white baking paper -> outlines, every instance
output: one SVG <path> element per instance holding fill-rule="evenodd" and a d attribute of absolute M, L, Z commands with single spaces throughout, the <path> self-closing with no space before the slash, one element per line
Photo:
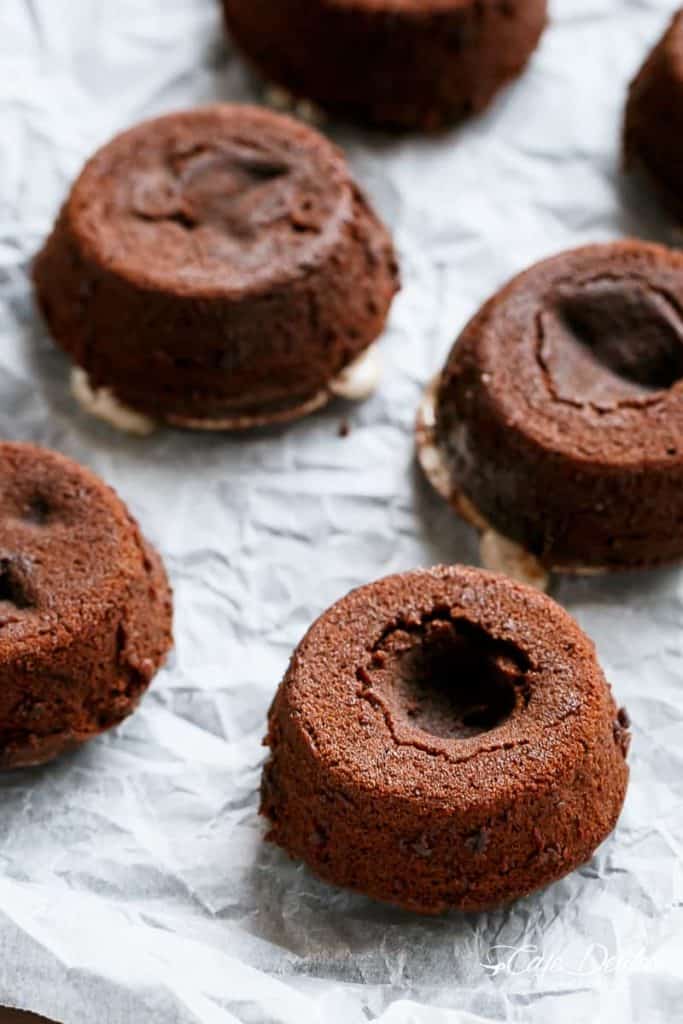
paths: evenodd
<path fill-rule="evenodd" d="M 683 713 L 682 578 L 678 569 L 561 583 L 555 593 L 595 639 L 607 674 L 635 721 L 630 794 L 618 830 L 586 867 L 547 890 L 499 913 L 421 919 L 332 889 L 264 843 L 256 808 L 266 710 L 293 648 L 312 619 L 351 587 L 391 572 L 442 561 L 477 560 L 475 538 L 428 489 L 413 466 L 412 425 L 421 388 L 439 367 L 464 320 L 497 285 L 532 261 L 572 245 L 630 234 L 667 239 L 665 218 L 620 172 L 619 131 L 626 86 L 674 7 L 668 0 L 554 0 L 550 27 L 527 72 L 485 114 L 441 138 L 397 138 L 328 125 L 397 237 L 405 283 L 381 347 L 385 374 L 377 396 L 360 406 L 338 405 L 286 429 L 239 437 L 162 432 L 148 439 L 127 438 L 79 413 L 67 389 L 68 368 L 36 315 L 26 271 L 72 178 L 90 152 L 116 131 L 144 117 L 210 100 L 258 98 L 258 88 L 224 40 L 215 0 L 0 0 L 0 436 L 46 443 L 93 467 L 119 490 L 165 557 L 176 594 L 176 650 L 137 714 L 119 730 L 47 768 L 0 776 L 0 1002 L 26 1007 L 71 1024 L 233 1024 L 424 1024 L 504 1021 L 563 1024 L 679 1021 L 683 1002 Z M 338 436 L 342 417 L 350 423 L 349 437 Z"/>

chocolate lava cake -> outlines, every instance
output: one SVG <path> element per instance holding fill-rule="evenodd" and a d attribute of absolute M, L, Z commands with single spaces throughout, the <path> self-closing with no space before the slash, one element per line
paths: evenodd
<path fill-rule="evenodd" d="M 506 903 L 560 878 L 587 860 L 616 825 L 627 787 L 628 717 L 617 709 L 591 643 L 568 614 L 547 596 L 500 575 L 454 566 L 394 575 L 354 591 L 323 614 L 300 643 L 271 708 L 267 741 L 271 752 L 263 774 L 261 811 L 271 823 L 268 838 L 307 863 L 320 878 L 411 910 L 434 914 L 451 908 L 478 910 Z"/>
<path fill-rule="evenodd" d="M 392 128 L 433 130 L 484 108 L 503 85 L 520 73 L 537 44 L 546 22 L 548 0 L 376 0 L 223 0 L 226 24 L 232 38 L 258 70 L 275 83 L 342 116 Z"/>
<path fill-rule="evenodd" d="M 206 429 L 239 428 L 292 419 L 325 403 L 332 393 L 344 392 L 344 376 L 382 331 L 399 280 L 390 237 L 355 185 L 340 151 L 314 130 L 287 117 L 249 106 L 217 105 L 148 121 L 122 134 L 98 151 L 81 172 L 34 267 L 37 297 L 54 338 L 86 376 L 92 393 L 106 391 L 121 405 L 153 420 Z"/>
<path fill-rule="evenodd" d="M 683 558 L 683 256 L 665 247 L 634 241 L 584 247 L 546 260 L 519 275 L 487 302 L 466 327 L 451 352 L 436 388 L 433 432 L 443 480 L 440 489 L 464 515 L 482 529 L 491 528 L 549 567 L 571 572 L 649 566 Z"/>
<path fill-rule="evenodd" d="M 0 443 L 0 766 L 8 768 L 42 763 L 120 723 L 134 710 L 171 646 L 171 593 L 162 564 L 115 493 L 90 472 L 59 454 L 28 444 Z"/>
<path fill-rule="evenodd" d="M 667 30 L 648 57 L 629 89 L 625 120 L 624 143 L 626 164 L 646 178 L 677 217 L 683 217 L 683 8 L 675 14 Z"/>

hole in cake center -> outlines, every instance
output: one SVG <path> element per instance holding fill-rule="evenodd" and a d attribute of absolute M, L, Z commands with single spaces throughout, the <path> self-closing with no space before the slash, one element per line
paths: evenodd
<path fill-rule="evenodd" d="M 616 280 L 604 277 L 569 290 L 565 288 L 541 315 L 539 357 L 556 398 L 574 404 L 590 404 L 606 408 L 669 388 L 683 377 L 683 321 L 676 307 L 664 295 L 633 278 Z"/>
<path fill-rule="evenodd" d="M 525 699 L 525 666 L 516 649 L 493 639 L 485 631 L 466 623 L 435 619 L 418 636 L 398 630 L 383 643 L 377 673 L 373 675 L 373 688 L 380 694 L 396 725 L 403 725 L 443 739 L 465 739 L 488 732 L 502 725 Z"/>
<path fill-rule="evenodd" d="M 17 609 L 24 609 L 32 607 L 34 603 L 30 594 L 22 566 L 17 560 L 7 557 L 0 557 L 0 604 L 8 604 Z"/>

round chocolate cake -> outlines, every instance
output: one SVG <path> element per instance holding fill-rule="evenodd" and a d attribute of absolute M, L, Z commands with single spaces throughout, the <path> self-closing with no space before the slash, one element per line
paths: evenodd
<path fill-rule="evenodd" d="M 434 436 L 446 483 L 443 489 L 454 505 L 481 528 L 490 527 L 551 568 L 571 571 L 647 566 L 683 558 L 683 256 L 661 246 L 629 241 L 581 248 L 537 264 L 500 290 L 467 325 L 449 356 L 436 389 Z"/>
<path fill-rule="evenodd" d="M 262 812 L 271 822 L 268 837 L 328 881 L 413 910 L 434 914 L 452 908 L 479 910 L 508 902 L 556 880 L 587 860 L 616 825 L 627 787 L 628 717 L 616 707 L 591 643 L 569 615 L 548 597 L 503 576 L 463 567 L 442 567 L 390 577 L 354 591 L 320 617 L 297 648 L 270 712 L 268 738 L 271 754 L 263 775 Z"/>
<path fill-rule="evenodd" d="M 0 765 L 7 768 L 42 763 L 118 724 L 134 710 L 171 646 L 171 593 L 160 559 L 141 536 L 138 527 L 114 492 L 90 472 L 65 457 L 30 444 L 0 443 Z"/>
<path fill-rule="evenodd" d="M 295 418 L 321 405 L 349 384 L 344 376 L 380 334 L 399 281 L 390 237 L 353 182 L 342 154 L 322 136 L 294 120 L 253 107 L 220 105 L 148 121 L 115 138 L 89 161 L 76 182 L 33 269 L 38 299 L 55 339 L 85 374 L 92 394 L 105 390 L 117 403 L 155 420 L 208 429 L 239 428 Z"/>
<path fill-rule="evenodd" d="M 683 9 L 675 14 L 666 32 L 649 56 L 630 87 L 625 117 L 624 144 L 627 167 L 637 170 L 647 178 L 670 209 L 679 217 L 683 216 Z"/>
<path fill-rule="evenodd" d="M 485 107 L 499 88 L 520 72 L 536 46 L 546 22 L 547 0 L 395 0 L 222 0 L 229 33 L 258 70 L 274 82 L 341 115 L 392 128 L 437 129 Z"/>

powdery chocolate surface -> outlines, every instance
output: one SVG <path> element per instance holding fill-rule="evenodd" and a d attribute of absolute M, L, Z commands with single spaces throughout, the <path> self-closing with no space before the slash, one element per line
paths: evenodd
<path fill-rule="evenodd" d="M 474 910 L 503 904 L 556 880 L 587 860 L 615 825 L 626 793 L 628 733 L 626 712 L 618 712 L 590 642 L 567 613 L 546 596 L 501 576 L 463 567 L 442 567 L 392 576 L 353 591 L 318 618 L 298 647 L 270 711 L 268 739 L 271 755 L 263 775 L 262 812 L 270 821 L 269 838 L 305 861 L 323 879 L 411 909 L 433 914 L 451 908 Z"/>
<path fill-rule="evenodd" d="M 683 216 L 683 65 L 683 9 L 679 9 L 674 15 L 664 34 L 650 53 L 629 87 L 624 124 L 624 150 L 627 167 L 641 172 L 641 176 L 648 180 L 679 221 Z"/>
<path fill-rule="evenodd" d="M 42 763 L 121 722 L 134 710 L 171 646 L 171 595 L 163 566 L 114 492 L 91 473 L 65 457 L 30 444 L 1 443 L 0 452 L 0 766 L 9 767 Z"/>
<path fill-rule="evenodd" d="M 496 530 L 518 543 L 549 566 L 627 568 L 677 560 L 683 556 L 683 256 L 662 246 L 629 241 L 575 249 L 531 267 L 498 292 L 467 325 L 445 364 L 437 396 L 436 433 L 456 486 Z"/>
<path fill-rule="evenodd" d="M 301 96 L 347 117 L 392 128 L 437 129 L 485 107 L 498 90 L 521 71 L 536 46 L 547 19 L 547 0 L 511 0 L 503 2 L 472 0 L 223 0 L 226 24 L 233 39 L 253 64 L 273 81 Z"/>
<path fill-rule="evenodd" d="M 73 187 L 50 236 L 35 263 L 34 277 L 38 300 L 55 340 L 88 375 L 92 388 L 107 388 L 124 404 L 155 419 L 184 423 L 237 420 L 276 421 L 302 414 L 318 394 L 381 333 L 399 278 L 390 237 L 352 180 L 341 152 L 315 131 L 287 117 L 251 106 L 215 105 L 146 122 L 116 137 L 88 162 Z"/>

